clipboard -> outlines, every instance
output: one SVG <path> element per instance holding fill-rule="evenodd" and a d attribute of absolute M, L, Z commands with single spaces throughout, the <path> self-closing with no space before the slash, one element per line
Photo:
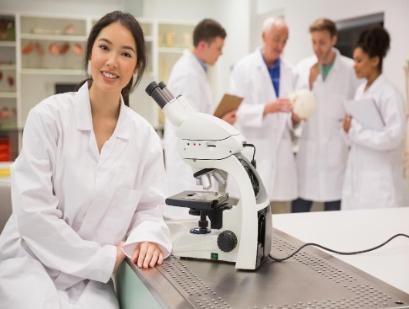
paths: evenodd
<path fill-rule="evenodd" d="M 366 128 L 371 129 L 382 129 L 385 125 L 384 120 L 378 107 L 373 99 L 361 99 L 357 100 L 348 100 L 344 101 L 344 105 L 346 112 L 356 119 L 360 123 Z"/>
<path fill-rule="evenodd" d="M 229 94 L 224 94 L 224 95 L 218 105 L 214 113 L 214 116 L 221 118 L 228 113 L 234 110 L 238 109 L 243 99 L 243 97 L 241 97 Z"/>

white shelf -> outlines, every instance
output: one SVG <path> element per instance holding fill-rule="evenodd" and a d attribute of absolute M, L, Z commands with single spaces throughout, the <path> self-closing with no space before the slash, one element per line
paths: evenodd
<path fill-rule="evenodd" d="M 14 47 L 16 46 L 16 42 L 14 41 L 0 41 L 0 47 Z"/>
<path fill-rule="evenodd" d="M 85 78 L 87 74 L 80 64 L 82 65 L 83 57 L 79 57 L 71 51 L 60 58 L 53 57 L 46 52 L 49 42 L 59 42 L 72 44 L 78 42 L 84 49 L 90 31 L 94 23 L 98 20 L 100 16 L 54 16 L 50 14 L 32 14 L 15 12 L 10 14 L 15 23 L 15 41 L 0 41 L 0 51 L 4 64 L 0 64 L 0 70 L 15 77 L 16 87 L 16 92 L 6 91 L 14 88 L 4 88 L 4 92 L 0 92 L 0 98 L 8 98 L 10 102 L 4 104 L 15 106 L 17 113 L 15 127 L 23 127 L 29 110 L 44 98 L 55 93 L 55 83 L 74 84 Z M 143 82 L 133 94 L 133 108 L 150 122 L 156 129 L 164 124 L 160 120 L 159 110 L 156 106 L 151 104 L 143 89 L 148 80 L 167 77 L 173 65 L 186 49 L 179 46 L 184 46 L 194 27 L 194 23 L 185 23 L 169 20 L 154 20 L 139 20 L 145 34 L 146 50 L 148 61 Z M 35 45 L 36 51 L 29 55 L 22 55 L 22 49 L 30 42 Z M 75 32 L 67 33 L 72 24 Z M 164 35 L 169 32 L 173 33 L 169 39 Z M 18 144 L 21 148 L 21 136 L 18 136 Z M 3 127 L 8 122 L 0 123 Z M 145 101 L 147 104 L 138 104 Z"/>
<path fill-rule="evenodd" d="M 163 53 L 182 54 L 186 48 L 167 47 L 160 47 L 159 49 L 159 53 Z"/>
<path fill-rule="evenodd" d="M 82 75 L 80 76 L 85 75 L 85 74 L 84 70 L 66 69 L 24 69 L 24 67 L 21 71 L 22 74 L 29 75 Z"/>
<path fill-rule="evenodd" d="M 0 98 L 16 98 L 17 96 L 16 92 L 0 92 Z"/>
<path fill-rule="evenodd" d="M 87 38 L 86 36 L 64 35 L 53 35 L 33 34 L 32 34 L 25 33 L 21 34 L 21 39 L 30 40 L 35 40 L 56 41 L 73 41 L 77 42 L 79 41 L 84 42 L 88 39 Z"/>

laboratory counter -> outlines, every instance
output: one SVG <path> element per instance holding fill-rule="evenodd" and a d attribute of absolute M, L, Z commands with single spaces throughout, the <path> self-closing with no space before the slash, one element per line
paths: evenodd
<path fill-rule="evenodd" d="M 161 266 L 147 270 L 140 270 L 129 262 L 122 265 L 117 278 L 118 295 L 122 309 L 139 308 L 308 308 L 409 308 L 409 238 L 396 238 L 380 249 L 364 254 L 347 256 L 332 254 L 313 247 L 308 247 L 290 259 L 280 263 L 267 259 L 257 271 L 237 271 L 233 264 L 183 259 L 171 257 Z M 391 209 L 346 211 L 336 212 L 321 212 L 273 215 L 273 239 L 271 255 L 278 257 L 286 256 L 305 242 L 314 242 L 341 251 L 352 251 L 364 249 L 380 244 L 394 234 L 401 233 L 409 234 L 409 207 Z"/>

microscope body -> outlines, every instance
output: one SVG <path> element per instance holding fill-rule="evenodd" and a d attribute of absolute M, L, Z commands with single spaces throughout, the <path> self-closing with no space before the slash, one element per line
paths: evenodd
<path fill-rule="evenodd" d="M 218 196 L 216 192 L 186 192 L 178 202 L 177 198 L 167 198 L 167 204 L 171 200 L 170 205 L 188 207 L 201 213 L 201 219 L 207 215 L 212 221 L 211 228 L 202 233 L 197 231 L 198 220 L 188 219 L 169 221 L 173 244 L 173 254 L 180 257 L 223 261 L 235 263 L 236 269 L 253 270 L 258 268 L 262 260 L 270 253 L 272 225 L 271 220 L 271 211 L 267 194 L 263 184 L 256 170 L 250 162 L 242 153 L 244 140 L 239 131 L 224 121 L 214 116 L 200 113 L 193 111 L 186 100 L 182 96 L 170 100 L 163 108 L 165 113 L 177 128 L 178 146 L 179 152 L 184 161 L 192 168 L 193 174 L 217 173 L 221 171 L 229 176 L 229 181 L 233 181 L 239 190 L 239 201 L 233 204 L 223 200 L 219 203 L 209 203 L 205 208 L 203 203 L 197 203 L 196 197 Z"/>

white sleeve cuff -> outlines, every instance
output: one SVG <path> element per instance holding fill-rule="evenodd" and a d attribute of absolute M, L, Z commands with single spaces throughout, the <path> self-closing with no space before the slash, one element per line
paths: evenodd
<path fill-rule="evenodd" d="M 170 238 L 169 230 L 167 226 L 164 222 L 149 221 L 145 221 L 132 230 L 129 235 L 123 247 L 125 255 L 129 258 L 131 258 L 135 250 L 136 245 L 141 242 L 146 242 L 146 241 L 158 244 L 162 251 L 164 258 L 168 257 L 172 250 L 172 246 Z"/>

